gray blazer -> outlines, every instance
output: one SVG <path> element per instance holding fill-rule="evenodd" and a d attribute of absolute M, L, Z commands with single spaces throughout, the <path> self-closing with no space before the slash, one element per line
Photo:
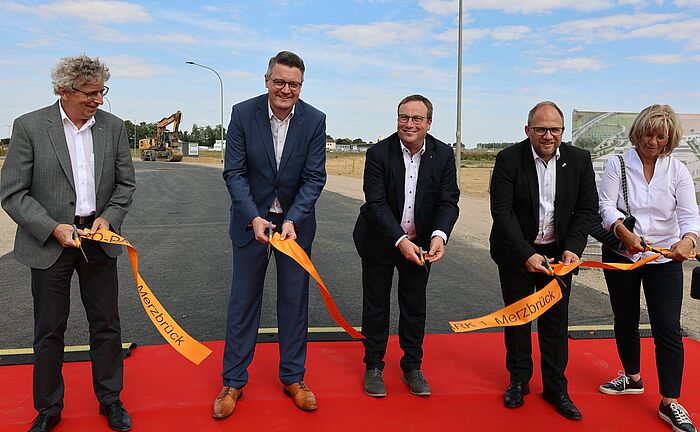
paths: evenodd
<path fill-rule="evenodd" d="M 52 231 L 61 223 L 72 224 L 75 215 L 76 195 L 70 158 L 59 109 L 59 101 L 52 105 L 21 116 L 14 121 L 8 153 L 0 177 L 0 205 L 18 225 L 14 247 L 14 258 L 31 268 L 46 269 L 55 263 L 64 248 L 53 238 Z M 125 127 L 123 121 L 114 115 L 98 110 L 92 130 L 95 167 L 96 217 L 102 217 L 110 223 L 112 229 L 118 232 L 131 204 L 136 185 L 134 169 Z M 122 247 L 101 244 L 108 256 L 115 257 L 122 252 Z"/>

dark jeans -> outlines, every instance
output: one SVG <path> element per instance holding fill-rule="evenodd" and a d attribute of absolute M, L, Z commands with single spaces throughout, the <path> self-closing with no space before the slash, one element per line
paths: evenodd
<path fill-rule="evenodd" d="M 680 320 L 683 292 L 683 282 L 682 263 L 673 261 L 662 264 L 648 264 L 631 271 L 604 270 L 605 279 L 609 292 L 614 318 L 614 326 L 618 353 L 627 374 L 636 374 L 640 372 L 640 336 L 639 332 L 640 310 L 640 283 L 643 287 L 655 346 L 657 370 L 661 395 L 670 398 L 679 398 L 684 362 L 684 352 L 681 333 Z M 602 256 L 603 262 L 631 263 L 628 259 L 604 247 Z"/>
<path fill-rule="evenodd" d="M 81 298 L 89 324 L 90 346 L 89 354 L 92 362 L 92 375 L 94 392 L 100 402 L 106 404 L 117 401 L 123 386 L 123 362 L 121 348 L 121 332 L 118 307 L 117 259 L 108 257 L 96 241 L 83 241 L 82 246 L 88 258 L 87 264 L 78 248 L 66 248 L 55 263 L 46 270 L 31 269 L 32 289 L 34 304 L 34 353 L 33 392 L 35 409 L 41 414 L 56 415 L 63 410 L 64 384 L 62 374 L 65 332 L 70 308 L 70 282 L 74 272 L 78 273 Z"/>
<path fill-rule="evenodd" d="M 572 274 L 561 277 L 568 287 L 561 287 L 563 298 L 538 318 L 538 339 L 541 358 L 541 367 L 544 393 L 554 394 L 567 391 L 567 382 L 565 371 L 568 361 L 568 308 Z M 529 382 L 533 373 L 531 323 L 503 328 L 506 350 L 506 365 L 511 381 Z M 544 274 L 527 272 L 523 266 L 515 267 L 498 267 L 504 304 L 509 305 L 539 290 L 552 281 L 552 277 Z M 555 244 L 535 246 L 537 253 L 554 258 L 556 263 L 561 257 L 561 251 L 558 251 Z"/>

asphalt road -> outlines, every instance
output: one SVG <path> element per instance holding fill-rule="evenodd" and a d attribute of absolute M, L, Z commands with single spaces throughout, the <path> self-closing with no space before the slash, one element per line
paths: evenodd
<path fill-rule="evenodd" d="M 140 273 L 162 304 L 184 329 L 199 340 L 217 340 L 225 337 L 226 314 L 231 275 L 231 246 L 227 231 L 230 200 L 222 178 L 220 168 L 160 162 L 146 163 L 135 161 L 138 185 L 133 204 L 123 226 L 123 234 L 140 252 Z M 446 257 L 433 267 L 428 289 L 427 333 L 451 333 L 448 321 L 482 316 L 503 306 L 495 267 L 486 250 L 453 239 L 449 244 Z M 352 325 L 359 326 L 361 322 L 361 279 L 360 260 L 354 249 L 351 233 L 361 202 L 325 190 L 317 204 L 318 229 L 311 257 L 341 311 Z M 0 349 L 32 347 L 33 311 L 28 269 L 16 262 L 11 253 L 0 258 Z M 120 309 L 124 341 L 145 345 L 165 343 L 146 315 L 138 299 L 128 260 L 125 254 L 120 257 Z M 612 320 L 608 297 L 604 294 L 576 283 L 575 278 L 570 308 L 570 325 L 610 324 Z M 71 312 L 66 338 L 66 345 L 88 344 L 87 325 L 75 276 L 73 283 Z M 264 295 L 261 327 L 276 327 L 275 265 L 270 265 Z M 313 280 L 310 292 L 310 327 L 336 327 L 325 307 Z M 397 331 L 398 311 L 394 286 L 391 332 Z"/>

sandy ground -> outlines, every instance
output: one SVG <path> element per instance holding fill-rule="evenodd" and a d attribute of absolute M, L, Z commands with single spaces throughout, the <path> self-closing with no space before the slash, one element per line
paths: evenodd
<path fill-rule="evenodd" d="M 459 203 L 460 215 L 452 235 L 475 246 L 488 249 L 488 237 L 491 225 L 488 197 L 488 186 L 492 168 L 485 166 L 474 166 L 472 167 L 463 167 L 460 172 L 460 188 L 462 192 Z M 359 155 L 336 157 L 328 157 L 327 169 L 329 174 L 326 189 L 355 199 L 363 200 L 362 183 L 362 176 L 364 165 L 364 155 Z M 685 282 L 684 297 L 684 304 L 682 312 L 682 325 L 694 339 L 700 339 L 700 311 L 695 300 L 689 298 L 690 276 L 694 264 L 689 262 L 684 265 Z M 11 251 L 14 238 L 15 224 L 0 208 L 0 256 Z M 601 292 L 608 293 L 601 270 L 582 268 L 575 280 L 579 283 Z M 206 165 L 220 166 L 220 162 L 214 158 L 185 158 L 185 162 Z M 599 256 L 594 249 L 593 254 L 584 256 L 584 260 L 598 260 Z M 4 160 L 0 159 L 0 168 Z"/>

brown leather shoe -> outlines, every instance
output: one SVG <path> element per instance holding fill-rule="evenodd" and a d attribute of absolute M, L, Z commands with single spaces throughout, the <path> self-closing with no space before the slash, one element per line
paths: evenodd
<path fill-rule="evenodd" d="M 213 417 L 217 419 L 223 419 L 231 415 L 235 408 L 237 400 L 242 396 L 242 391 L 230 386 L 224 386 L 223 388 L 215 400 L 213 406 Z"/>
<path fill-rule="evenodd" d="M 306 411 L 313 411 L 317 409 L 317 402 L 314 394 L 306 385 L 303 380 L 289 385 L 284 387 L 284 393 L 292 397 L 295 404 L 299 409 Z"/>

